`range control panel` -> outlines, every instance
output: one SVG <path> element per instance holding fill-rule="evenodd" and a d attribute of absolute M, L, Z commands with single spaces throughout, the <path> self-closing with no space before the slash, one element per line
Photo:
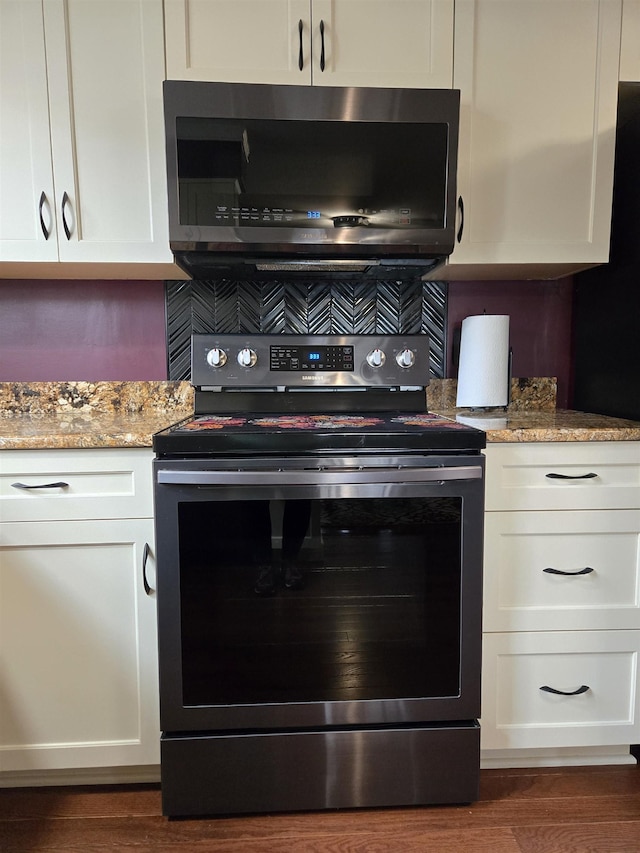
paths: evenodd
<path fill-rule="evenodd" d="M 367 387 L 422 388 L 429 384 L 429 339 L 427 335 L 393 335 L 389 336 L 367 335 L 192 335 L 191 382 L 200 389 L 254 389 L 317 388 L 326 389 Z"/>

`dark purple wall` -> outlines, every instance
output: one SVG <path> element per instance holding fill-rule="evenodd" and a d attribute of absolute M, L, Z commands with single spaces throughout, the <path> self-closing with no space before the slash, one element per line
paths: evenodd
<path fill-rule="evenodd" d="M 159 380 L 167 378 L 166 338 L 163 283 L 158 281 L 52 281 L 0 280 L 0 381 L 88 381 Z M 464 317 L 476 314 L 510 314 L 510 334 L 514 357 L 513 372 L 515 376 L 558 376 L 558 406 L 567 407 L 571 366 L 570 344 L 572 279 L 550 282 L 526 281 L 453 282 L 449 284 L 447 377 L 457 376 L 451 357 L 451 342 Z"/>
<path fill-rule="evenodd" d="M 167 378 L 163 282 L 156 281 L 60 281 L 0 280 L 0 381 L 88 381 L 161 380 Z"/>
<path fill-rule="evenodd" d="M 565 409 L 570 405 L 572 363 L 571 334 L 573 282 L 572 277 L 556 281 L 500 281 L 452 282 L 449 286 L 448 309 L 448 329 L 447 376 L 455 377 L 458 372 L 452 361 L 452 345 L 464 317 L 480 314 L 508 314 L 510 318 L 510 342 L 513 352 L 513 373 L 515 377 L 554 376 L 558 378 L 557 406 Z"/>

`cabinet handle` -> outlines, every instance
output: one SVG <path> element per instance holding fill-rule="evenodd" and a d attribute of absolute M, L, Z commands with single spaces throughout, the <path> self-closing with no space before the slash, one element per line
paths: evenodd
<path fill-rule="evenodd" d="M 142 577 L 144 590 L 146 595 L 149 596 L 154 592 L 148 582 L 146 572 L 147 562 L 150 555 L 151 551 L 149 544 L 145 543 L 143 551 L 142 560 Z"/>
<path fill-rule="evenodd" d="M 44 236 L 45 240 L 48 240 L 50 236 L 50 232 L 48 231 L 44 221 L 43 212 L 44 205 L 48 203 L 46 195 L 44 191 L 42 191 L 39 201 L 38 209 L 40 225 Z"/>
<path fill-rule="evenodd" d="M 71 233 L 66 217 L 66 209 L 67 205 L 70 205 L 70 200 L 68 195 L 66 191 L 63 194 L 61 206 L 61 211 L 64 230 L 67 240 L 71 240 Z"/>
<path fill-rule="evenodd" d="M 538 688 L 542 691 L 557 695 L 570 696 L 580 695 L 585 693 L 591 689 L 588 685 L 584 685 L 580 686 L 577 690 L 573 691 L 566 691 L 558 690 L 549 686 L 545 685 Z"/>
<path fill-rule="evenodd" d="M 30 485 L 19 482 L 13 483 L 10 485 L 14 488 L 26 490 L 41 489 L 68 488 L 69 484 L 67 482 L 61 481 L 59 482 L 46 483 L 44 484 Z"/>
<path fill-rule="evenodd" d="M 304 63 L 303 52 L 303 22 L 301 18 L 298 23 L 299 39 L 299 53 L 298 66 L 300 71 L 302 71 Z"/>
<path fill-rule="evenodd" d="M 321 37 L 321 45 L 320 68 L 323 73 L 325 69 L 325 42 L 324 35 L 325 29 L 324 22 L 322 19 L 319 26 Z"/>
<path fill-rule="evenodd" d="M 459 195 L 458 202 L 458 208 L 460 216 L 460 222 L 458 230 L 456 237 L 458 243 L 460 243 L 462 239 L 464 224 L 464 205 L 463 198 Z"/>
<path fill-rule="evenodd" d="M 551 479 L 571 480 L 586 479 L 592 479 L 598 477 L 597 473 L 592 472 L 587 474 L 579 475 L 569 475 L 557 473 L 548 473 L 544 476 Z"/>
<path fill-rule="evenodd" d="M 590 567 L 586 567 L 580 570 L 572 571 L 561 570 L 550 567 L 543 569 L 543 572 L 556 575 L 569 576 L 573 576 L 586 575 L 594 572 L 594 569 Z"/>

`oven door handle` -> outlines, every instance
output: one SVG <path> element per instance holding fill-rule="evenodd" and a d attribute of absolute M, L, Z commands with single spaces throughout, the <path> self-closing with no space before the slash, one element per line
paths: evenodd
<path fill-rule="evenodd" d="M 157 472 L 157 483 L 171 485 L 216 486 L 243 485 L 249 486 L 272 485 L 317 485 L 428 482 L 434 483 L 467 480 L 477 480 L 483 478 L 482 466 L 448 466 L 446 467 L 423 468 L 363 469 L 342 471 L 332 470 L 272 470 L 268 471 L 182 470 L 174 470 L 162 469 Z"/>

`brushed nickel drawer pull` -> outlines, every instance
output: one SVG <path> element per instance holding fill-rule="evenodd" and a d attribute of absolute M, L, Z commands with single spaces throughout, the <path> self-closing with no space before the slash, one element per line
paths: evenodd
<path fill-rule="evenodd" d="M 570 696 L 580 695 L 585 693 L 591 689 L 588 685 L 584 685 L 580 686 L 577 690 L 573 691 L 566 691 L 558 690 L 549 686 L 545 685 L 538 688 L 542 691 L 557 695 Z"/>
<path fill-rule="evenodd" d="M 10 485 L 14 488 L 26 490 L 41 489 L 68 488 L 69 484 L 63 481 L 58 482 L 48 483 L 42 484 L 30 485 L 19 482 L 13 483 Z"/>
<path fill-rule="evenodd" d="M 586 575 L 595 571 L 592 567 L 586 567 L 580 570 L 572 571 L 561 570 L 549 567 L 543 569 L 543 572 L 555 575 L 569 576 L 573 576 Z"/>

